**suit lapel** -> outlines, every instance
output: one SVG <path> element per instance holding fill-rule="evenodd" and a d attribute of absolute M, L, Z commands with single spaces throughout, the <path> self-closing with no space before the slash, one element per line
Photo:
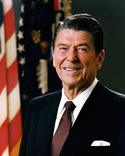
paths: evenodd
<path fill-rule="evenodd" d="M 45 106 L 43 110 L 42 108 L 39 114 L 38 126 L 36 134 L 37 134 L 36 136 L 37 142 L 36 146 L 39 150 L 39 154 L 43 155 L 47 155 L 46 156 L 50 154 L 49 152 L 51 151 L 51 142 L 53 134 L 53 132 L 56 116 L 57 111 L 61 95 L 61 92 L 59 92 L 55 94 L 52 98 L 47 100 L 47 102 L 46 100 L 44 104 Z"/>
<path fill-rule="evenodd" d="M 92 92 L 90 96 L 85 103 L 78 116 L 72 128 L 69 136 L 62 150 L 62 156 L 66 154 L 63 154 L 68 151 L 69 148 L 74 149 L 74 145 L 75 146 L 80 148 L 80 144 L 81 145 L 87 149 L 88 148 L 87 145 L 89 146 L 91 143 L 93 139 L 93 129 L 95 122 L 95 118 L 96 114 L 98 111 L 98 106 L 99 106 L 101 101 L 102 101 L 101 97 L 98 96 L 99 92 L 101 91 L 102 87 L 99 82 L 98 83 Z M 82 144 L 80 143 L 81 141 L 82 143 Z M 81 148 L 82 150 L 82 147 Z"/>
<path fill-rule="evenodd" d="M 85 128 L 85 124 L 87 127 L 90 127 L 92 123 L 91 123 L 93 119 L 93 118 L 96 114 L 97 109 L 98 111 L 98 106 L 99 106 L 101 101 L 103 100 L 99 98 L 101 97 L 98 97 L 98 93 L 100 89 L 99 90 L 100 83 L 98 83 L 92 92 L 90 96 L 85 103 L 78 116 L 75 123 L 74 124 L 73 129 L 72 127 L 73 131 L 77 130 L 80 125 L 82 128 L 83 124 Z"/>

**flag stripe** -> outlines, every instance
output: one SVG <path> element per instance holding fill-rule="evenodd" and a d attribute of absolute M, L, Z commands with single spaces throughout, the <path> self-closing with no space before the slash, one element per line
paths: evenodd
<path fill-rule="evenodd" d="M 7 10 L 9 11 L 5 14 L 4 18 L 5 28 L 6 32 L 5 30 L 6 37 L 6 40 L 8 40 L 14 32 L 15 31 L 14 20 L 13 11 L 14 11 L 12 6 L 10 10 Z M 10 17 L 11 17 L 11 18 L 10 19 Z"/>
<path fill-rule="evenodd" d="M 14 117 L 15 119 L 16 114 L 20 109 L 20 101 L 19 88 L 19 84 L 16 85 L 16 86 L 8 96 L 9 106 L 9 121 L 13 120 Z"/>
<path fill-rule="evenodd" d="M 4 26 L 3 23 L 0 27 L 0 47 L 1 45 L 0 49 L 1 47 L 0 52 L 0 60 L 4 57 L 5 51 L 5 39 L 4 30 Z M 0 7 L 0 9 L 1 9 L 1 8 Z"/>
<path fill-rule="evenodd" d="M 0 61 L 0 95 L 2 91 L 6 84 L 6 77 L 5 76 L 6 70 L 5 65 L 6 67 L 6 56 L 4 55 L 2 59 Z"/>
<path fill-rule="evenodd" d="M 0 141 L 2 137 L 2 139 L 1 143 L 5 142 L 2 147 L 0 144 L 0 153 L 1 151 L 0 156 L 11 156 L 12 151 L 18 151 L 19 147 L 20 138 L 21 138 L 22 125 L 21 121 L 20 102 L 20 96 L 19 89 L 17 61 L 16 59 L 17 55 L 16 52 L 17 52 L 16 48 L 15 27 L 14 13 L 14 9 L 12 4 L 12 0 L 2 0 L 3 10 L 4 10 L 3 27 L 5 31 L 3 33 L 1 37 L 3 42 L 2 45 L 2 51 L 0 64 L 2 64 L 2 67 L 0 67 L 0 71 L 5 75 L 0 76 L 0 80 L 2 81 L 2 85 L 0 89 L 0 102 L 2 103 L 0 107 L 5 112 L 0 112 L 0 117 L 2 117 L 2 119 L 0 119 L 1 124 L 0 127 Z M 12 156 L 18 156 L 18 152 L 14 152 L 17 154 Z M 6 126 L 2 125 L 6 122 Z M 8 119 L 8 122 L 5 120 Z M 6 139 L 7 136 L 7 141 Z"/>
<path fill-rule="evenodd" d="M 61 3 L 60 0 L 53 0 L 53 5 L 54 11 L 59 11 L 61 7 Z"/>
<path fill-rule="evenodd" d="M 8 134 L 7 136 L 8 132 L 8 128 L 7 127 L 8 123 L 6 119 L 0 128 L 0 156 L 7 147 L 8 145 Z"/>
<path fill-rule="evenodd" d="M 18 80 L 18 76 L 17 65 L 17 61 L 15 60 L 12 65 L 8 68 L 7 74 L 8 78 L 8 82 L 7 89 L 9 95 L 10 93 L 13 89 L 14 89 L 17 84 Z"/>
<path fill-rule="evenodd" d="M 12 6 L 12 0 L 2 0 L 3 4 L 4 14 L 5 14 L 9 11 Z"/>
<path fill-rule="evenodd" d="M 18 156 L 19 151 L 19 147 L 21 139 L 16 143 L 16 144 L 12 150 L 11 149 L 10 156 Z"/>
<path fill-rule="evenodd" d="M 0 127 L 6 119 L 7 117 L 7 97 L 6 99 L 7 95 L 6 86 L 1 93 L 0 96 Z"/>
<path fill-rule="evenodd" d="M 11 149 L 17 144 L 20 139 L 21 133 L 21 125 L 17 123 L 21 123 L 21 115 L 20 111 L 18 112 L 17 113 L 14 119 L 10 122 L 9 127 L 11 131 L 10 130 L 11 133 L 9 135 L 10 145 L 10 149 Z"/>
<path fill-rule="evenodd" d="M 1 156 L 9 156 L 9 151 L 8 146 L 4 151 Z"/>
<path fill-rule="evenodd" d="M 0 3 L 0 17 L 1 15 L 0 20 L 1 18 L 0 27 L 0 156 L 9 156 L 8 153 L 9 155 L 7 148 L 8 150 L 8 129 L 7 112 L 7 93 L 6 84 L 7 86 L 6 77 L 6 62 L 5 45 L 5 37 L 4 32 L 3 15 L 3 10 L 1 0 Z"/>
<path fill-rule="evenodd" d="M 15 60 L 17 56 L 16 42 L 15 39 L 15 33 L 13 33 L 10 38 L 10 39 L 6 41 L 6 45 L 7 57 L 7 67 L 9 67 Z"/>

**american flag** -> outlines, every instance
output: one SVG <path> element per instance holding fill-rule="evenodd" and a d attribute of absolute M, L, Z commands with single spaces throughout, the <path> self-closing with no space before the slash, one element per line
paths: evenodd
<path fill-rule="evenodd" d="M 19 74 L 20 84 L 22 113 L 25 114 L 25 110 L 30 99 L 31 99 L 42 94 L 43 94 L 54 91 L 61 88 L 61 82 L 58 77 L 52 65 L 51 52 L 51 42 L 54 32 L 56 26 L 59 21 L 59 20 L 63 20 L 69 10 L 69 5 L 65 5 L 72 1 L 64 0 L 23 0 L 22 3 L 21 8 L 21 12 L 19 22 L 19 27 L 17 35 L 17 40 L 18 60 Z M 64 7 L 67 6 L 68 10 Z M 66 13 L 63 13 L 65 9 Z"/>
<path fill-rule="evenodd" d="M 3 0 L 1 1 L 0 2 L 0 156 L 18 156 L 18 153 L 20 142 L 22 130 L 21 114 L 20 109 L 20 94 L 19 89 L 18 72 L 17 63 L 16 56 L 17 58 L 16 52 L 17 54 L 16 47 L 16 40 L 15 31 L 14 14 L 13 5 L 11 0 Z"/>
<path fill-rule="evenodd" d="M 39 95 L 44 94 L 48 92 L 48 60 L 50 56 L 50 46 L 49 48 L 51 37 L 51 25 L 53 18 L 52 8 L 51 5 L 51 1 L 45 0 L 23 0 L 22 3 L 21 8 L 21 12 L 19 21 L 19 25 L 17 35 L 17 41 L 18 61 L 19 75 L 20 85 L 22 113 L 24 117 L 24 115 L 25 109 L 30 99 Z"/>
<path fill-rule="evenodd" d="M 52 28 L 52 26 L 55 21 L 55 11 L 53 7 L 53 0 L 23 0 L 22 3 L 21 8 L 21 12 L 19 22 L 19 27 L 17 35 L 17 43 L 18 57 L 19 71 L 20 85 L 21 97 L 22 113 L 24 113 L 28 102 L 32 98 L 40 95 L 49 92 L 49 86 L 50 84 L 49 79 L 51 79 L 49 75 L 51 71 L 48 71 L 49 62 L 51 50 Z"/>

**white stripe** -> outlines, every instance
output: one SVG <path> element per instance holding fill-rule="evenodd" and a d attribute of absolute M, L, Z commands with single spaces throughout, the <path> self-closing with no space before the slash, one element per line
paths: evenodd
<path fill-rule="evenodd" d="M 6 88 L 4 88 L 0 95 L 0 127 L 6 119 L 7 117 L 7 93 Z"/>
<path fill-rule="evenodd" d="M 16 85 L 16 86 L 11 92 L 8 96 L 9 106 L 9 112 L 8 110 L 9 114 L 9 121 L 11 121 L 15 116 L 20 109 L 20 99 L 19 88 L 19 84 Z"/>
<path fill-rule="evenodd" d="M 17 55 L 16 51 L 17 53 L 16 49 L 17 51 L 16 46 L 15 33 L 11 36 L 11 38 L 6 42 L 6 46 L 7 58 L 7 67 L 9 67 L 15 60 L 17 56 Z"/>
<path fill-rule="evenodd" d="M 2 0 L 3 4 L 4 14 L 5 14 L 11 9 L 12 5 L 12 1 L 10 0 Z"/>
<path fill-rule="evenodd" d="M 0 28 L 0 45 L 1 45 L 0 49 L 1 47 L 0 52 L 0 61 L 1 59 L 5 53 L 5 36 L 4 29 L 4 25 L 2 24 Z"/>
<path fill-rule="evenodd" d="M 1 156 L 9 156 L 9 153 L 8 146 L 4 151 Z"/>

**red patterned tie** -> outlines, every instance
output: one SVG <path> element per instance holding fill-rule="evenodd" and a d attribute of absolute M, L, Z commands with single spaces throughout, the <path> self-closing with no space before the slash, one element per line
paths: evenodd
<path fill-rule="evenodd" d="M 58 127 L 56 131 L 54 137 L 53 135 L 52 146 L 52 156 L 59 156 L 60 152 L 67 137 L 69 133 L 69 131 L 72 125 L 71 116 L 71 112 L 74 110 L 75 106 L 73 103 L 74 102 L 68 101 L 67 101 L 65 105 L 65 107 L 66 107 L 61 119 Z"/>

